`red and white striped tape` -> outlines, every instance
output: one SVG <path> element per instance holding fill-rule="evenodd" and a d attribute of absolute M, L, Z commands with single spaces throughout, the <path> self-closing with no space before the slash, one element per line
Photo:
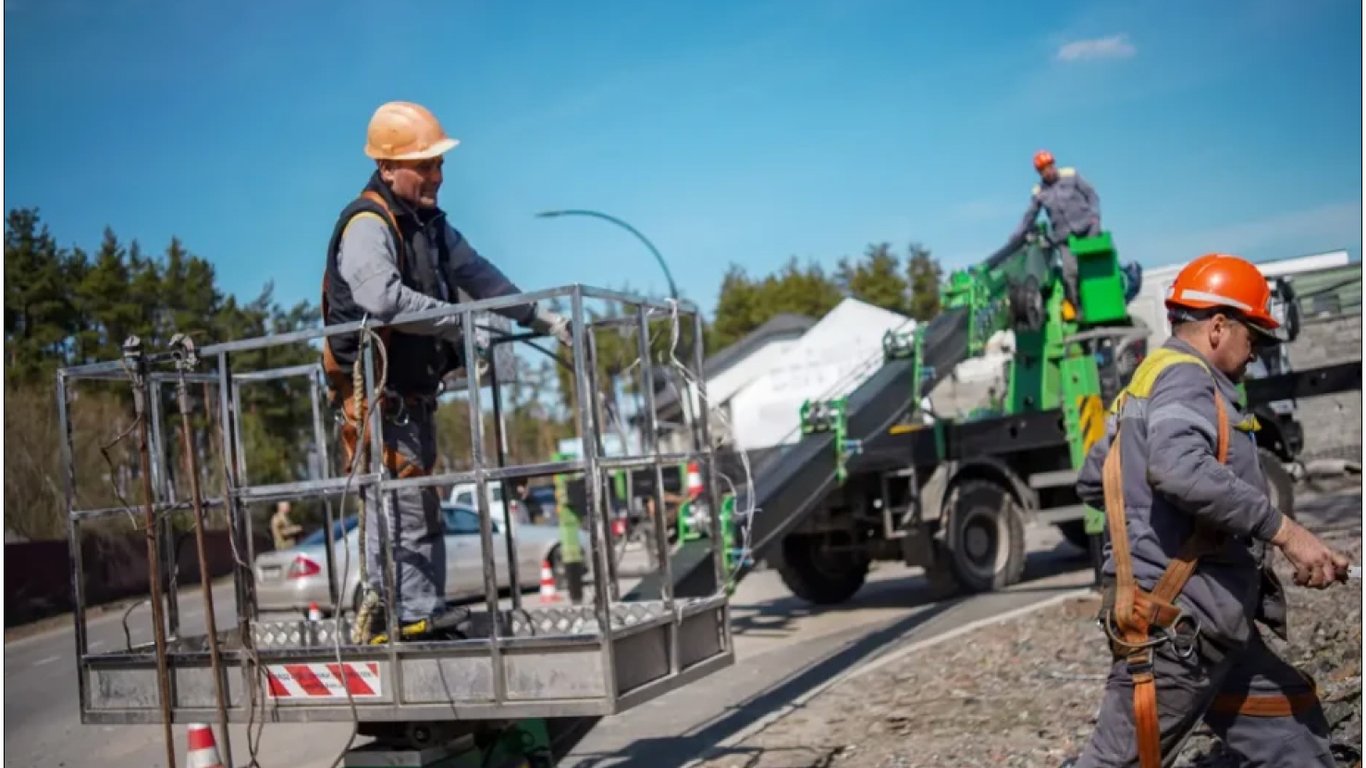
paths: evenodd
<path fill-rule="evenodd" d="M 342 663 L 324 663 L 275 664 L 266 666 L 269 697 L 275 699 L 315 699 L 346 698 L 348 689 L 353 699 L 370 699 L 379 698 L 383 695 L 378 662 Z"/>

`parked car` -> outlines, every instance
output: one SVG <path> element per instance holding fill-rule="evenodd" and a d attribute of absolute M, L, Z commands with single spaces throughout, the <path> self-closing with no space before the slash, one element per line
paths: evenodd
<path fill-rule="evenodd" d="M 307 611 L 311 602 L 330 614 L 333 609 L 328 587 L 325 529 L 320 528 L 289 549 L 264 553 L 257 557 L 254 565 L 258 608 L 263 611 Z M 484 587 L 478 512 L 467 505 L 443 504 L 446 556 L 446 593 L 449 600 L 467 600 L 484 596 Z M 557 526 L 520 524 L 514 528 L 519 586 L 524 590 L 538 589 L 542 561 L 549 561 L 558 583 L 563 584 L 563 569 L 559 558 L 560 532 Z M 359 597 L 359 557 L 357 517 L 352 516 L 334 523 L 334 558 L 337 570 L 346 574 L 338 595 L 354 609 Z M 494 522 L 494 553 L 497 585 L 501 592 L 511 586 L 502 524 Z M 586 532 L 579 531 L 580 545 L 586 549 L 590 545 Z"/>
<path fill-rule="evenodd" d="M 487 486 L 489 498 L 488 505 L 491 519 L 500 524 L 505 524 L 507 519 L 503 494 L 502 484 L 497 482 L 489 482 Z M 466 507 L 477 511 L 476 497 L 477 487 L 473 482 L 454 485 L 447 500 L 448 504 Z"/>

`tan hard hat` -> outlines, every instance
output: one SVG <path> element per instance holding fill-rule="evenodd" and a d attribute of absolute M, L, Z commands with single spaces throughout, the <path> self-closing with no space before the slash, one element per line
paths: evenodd
<path fill-rule="evenodd" d="M 438 157 L 454 147 L 460 142 L 447 136 L 436 117 L 423 106 L 412 102 L 395 101 L 382 104 L 373 115 L 368 126 L 365 153 L 368 157 L 379 160 L 417 160 Z"/>

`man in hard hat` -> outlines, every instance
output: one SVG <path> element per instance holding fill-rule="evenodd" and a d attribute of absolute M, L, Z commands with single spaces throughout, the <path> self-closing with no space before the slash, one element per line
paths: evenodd
<path fill-rule="evenodd" d="M 1072 167 L 1057 168 L 1052 152 L 1043 149 L 1034 155 L 1033 163 L 1041 182 L 1032 188 L 1030 204 L 1024 216 L 1004 247 L 998 253 L 1012 252 L 1024 244 L 1027 233 L 1033 229 L 1040 210 L 1046 212 L 1049 224 L 1047 236 L 1048 244 L 1056 248 L 1061 259 L 1065 298 L 1070 303 L 1069 316 L 1075 316 L 1075 310 L 1079 307 L 1077 262 L 1068 245 L 1068 236 L 1088 237 L 1100 234 L 1101 230 L 1099 198 L 1093 187 Z"/>
<path fill-rule="evenodd" d="M 1252 764 L 1270 766 L 1332 766 L 1326 721 L 1311 681 L 1267 647 L 1255 619 L 1284 639 L 1286 609 L 1281 585 L 1270 566 L 1272 550 L 1279 549 L 1295 569 L 1295 583 L 1320 590 L 1348 577 L 1348 561 L 1270 503 L 1254 434 L 1257 421 L 1240 408 L 1236 386 L 1259 345 L 1276 342 L 1266 281 L 1255 265 L 1235 256 L 1209 253 L 1181 270 L 1165 298 L 1173 336 L 1144 360 L 1112 406 L 1106 433 L 1090 450 L 1076 486 L 1079 496 L 1089 505 L 1106 510 L 1109 542 L 1103 569 L 1107 584 L 1101 617 L 1114 657 L 1094 735 L 1075 765 L 1155 768 L 1175 755 L 1191 730 L 1202 718 L 1227 747 Z"/>
<path fill-rule="evenodd" d="M 365 320 L 387 322 L 397 315 L 455 306 L 460 289 L 477 300 L 521 292 L 498 268 L 485 260 L 449 222 L 437 199 L 443 179 L 443 156 L 458 144 L 425 106 L 396 100 L 379 106 L 369 121 L 365 153 L 377 166 L 360 195 L 341 211 L 329 244 L 323 288 L 323 319 L 328 326 Z M 473 379 L 479 362 L 464 360 L 464 333 L 457 313 L 436 320 L 379 329 L 377 334 L 383 346 L 385 395 L 381 403 L 384 463 L 390 475 L 402 478 L 429 474 L 436 458 L 434 411 L 443 376 L 462 366 Z M 367 498 L 366 554 L 369 585 L 384 595 L 380 535 L 388 535 L 394 546 L 400 624 L 426 626 L 445 609 L 446 564 L 440 500 L 434 487 L 414 487 L 392 492 L 392 509 L 397 531 L 386 532 L 377 499 Z M 359 333 L 329 336 L 324 347 L 324 365 L 334 395 L 346 416 L 342 432 L 348 467 L 356 449 L 361 404 L 355 401 L 352 379 L 360 347 Z M 535 303 L 496 310 L 500 314 L 569 345 L 571 336 L 567 319 Z"/>

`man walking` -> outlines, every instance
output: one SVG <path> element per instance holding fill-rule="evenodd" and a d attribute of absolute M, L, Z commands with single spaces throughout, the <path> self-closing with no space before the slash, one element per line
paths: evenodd
<path fill-rule="evenodd" d="M 458 144 L 423 105 L 395 100 L 379 107 L 369 122 L 365 152 L 378 166 L 359 196 L 340 213 L 328 246 L 322 303 L 324 323 L 329 326 L 368 319 L 387 322 L 397 315 L 453 306 L 461 288 L 476 300 L 519 293 L 519 289 L 471 247 L 438 206 L 444 155 Z M 377 330 L 387 356 L 382 414 L 383 462 L 390 476 L 407 477 L 429 474 L 436 460 L 434 410 L 443 375 L 463 366 L 473 380 L 478 361 L 464 361 L 464 333 L 458 315 Z M 395 606 L 394 596 L 384 596 L 380 536 L 388 536 L 394 546 L 398 616 L 401 626 L 428 627 L 444 611 L 446 566 L 440 500 L 434 487 L 405 488 L 391 494 L 395 530 L 387 531 L 377 496 L 367 496 L 365 553 L 369 585 L 383 597 L 381 605 Z M 345 416 L 342 432 L 348 471 L 356 452 L 361 416 L 354 398 L 352 377 L 360 346 L 359 335 L 329 336 L 323 352 L 331 389 Z M 567 319 L 532 303 L 498 310 L 500 314 L 569 345 L 571 336 Z"/>
<path fill-rule="evenodd" d="M 1143 362 L 1112 406 L 1107 434 L 1090 450 L 1076 487 L 1085 503 L 1106 509 L 1109 541 L 1104 569 L 1107 585 L 1101 618 L 1114 658 L 1095 731 L 1076 766 L 1170 766 L 1187 735 L 1201 719 L 1250 766 L 1332 766 L 1326 722 L 1311 681 L 1267 647 L 1254 619 L 1285 637 L 1285 599 L 1266 550 L 1276 546 L 1295 568 L 1295 583 L 1321 589 L 1346 578 L 1349 562 L 1269 503 L 1255 439 L 1256 419 L 1240 410 L 1236 388 L 1258 344 L 1273 343 L 1278 322 L 1268 313 L 1269 288 L 1256 266 L 1232 255 L 1207 254 L 1185 266 L 1165 299 L 1173 336 Z"/>
<path fill-rule="evenodd" d="M 1059 169 L 1051 152 L 1044 150 L 1034 154 L 1033 164 L 1040 177 L 1040 184 L 1034 186 L 1031 193 L 1031 201 L 1026 213 L 1004 247 L 998 253 L 1014 251 L 1024 243 L 1026 235 L 1033 227 L 1041 209 L 1047 214 L 1049 225 L 1047 243 L 1058 250 L 1062 266 L 1065 297 L 1071 306 L 1072 317 L 1079 306 L 1077 262 L 1068 245 L 1068 236 L 1091 237 L 1101 233 L 1099 198 L 1094 189 L 1074 168 L 1066 167 Z"/>

